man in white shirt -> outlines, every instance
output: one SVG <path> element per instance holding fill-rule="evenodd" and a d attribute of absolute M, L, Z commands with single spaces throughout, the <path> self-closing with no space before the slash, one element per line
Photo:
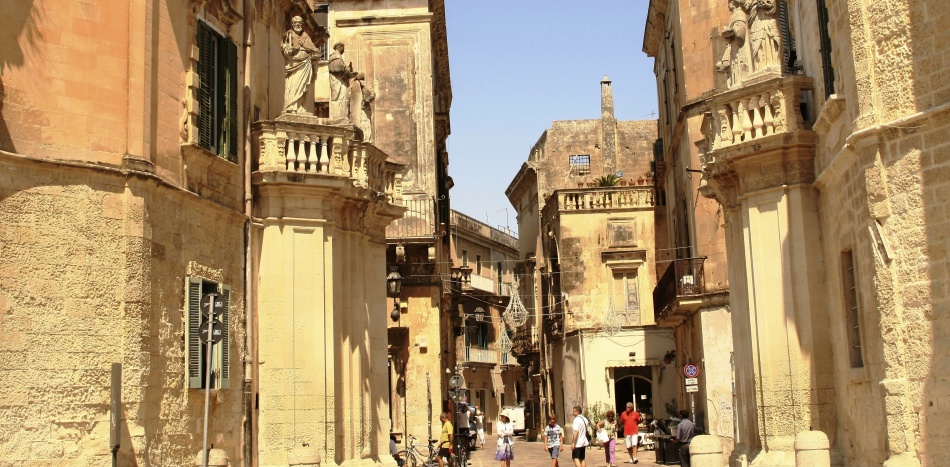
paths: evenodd
<path fill-rule="evenodd" d="M 572 457 L 575 467 L 586 467 L 586 451 L 589 444 L 590 444 L 587 436 L 590 423 L 582 414 L 583 409 L 579 406 L 574 406 L 573 411 L 574 419 L 572 423 Z"/>

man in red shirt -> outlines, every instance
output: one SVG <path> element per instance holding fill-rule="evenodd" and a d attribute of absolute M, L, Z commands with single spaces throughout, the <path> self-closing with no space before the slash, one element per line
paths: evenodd
<path fill-rule="evenodd" d="M 635 411 L 632 402 L 627 402 L 625 411 L 621 413 L 620 420 L 623 427 L 625 442 L 630 459 L 627 463 L 637 464 L 638 460 L 636 456 L 639 442 L 638 427 L 641 417 L 639 413 Z"/>

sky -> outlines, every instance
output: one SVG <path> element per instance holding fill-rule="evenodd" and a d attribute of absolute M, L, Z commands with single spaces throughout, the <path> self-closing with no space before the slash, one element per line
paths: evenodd
<path fill-rule="evenodd" d="M 653 60 L 641 51 L 648 0 L 590 0 L 585 2 L 553 0 L 445 0 L 452 99 L 450 113 L 451 133 L 448 139 L 449 173 L 455 184 L 450 192 L 452 208 L 495 227 L 517 229 L 516 214 L 504 192 L 528 157 L 530 149 L 554 120 L 600 119 L 600 82 L 606 74 L 612 82 L 616 117 L 620 120 L 655 119 L 657 110 L 656 78 L 653 72 Z"/>

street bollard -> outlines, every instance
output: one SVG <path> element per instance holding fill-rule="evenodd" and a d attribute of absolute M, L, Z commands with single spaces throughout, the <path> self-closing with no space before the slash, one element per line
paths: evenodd
<path fill-rule="evenodd" d="M 818 431 L 805 431 L 797 434 L 794 441 L 796 467 L 826 467 L 830 466 L 830 453 L 829 448 L 830 444 L 827 436 L 824 432 Z"/>
<path fill-rule="evenodd" d="M 723 458 L 722 454 L 723 450 L 721 441 L 717 436 L 707 435 L 700 435 L 693 438 L 689 445 L 690 465 L 693 467 L 723 467 Z"/>
<path fill-rule="evenodd" d="M 208 453 L 208 461 L 207 465 L 210 467 L 228 467 L 230 466 L 228 454 L 222 449 L 210 449 Z M 204 464 L 203 451 L 199 451 L 195 458 L 195 466 L 203 466 Z"/>
<path fill-rule="evenodd" d="M 321 459 L 316 449 L 309 447 L 309 445 L 303 445 L 305 446 L 296 447 L 291 451 L 288 457 L 288 465 L 291 467 L 297 466 L 306 467 L 318 467 L 321 463 Z"/>

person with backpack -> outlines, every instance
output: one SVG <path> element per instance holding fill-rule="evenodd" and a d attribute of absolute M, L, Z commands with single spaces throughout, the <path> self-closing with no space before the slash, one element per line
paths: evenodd
<path fill-rule="evenodd" d="M 582 415 L 583 409 L 579 406 L 575 406 L 572 411 L 574 416 L 572 424 L 572 457 L 575 467 L 586 467 L 586 451 L 590 443 L 589 433 L 590 423 L 588 419 Z"/>

